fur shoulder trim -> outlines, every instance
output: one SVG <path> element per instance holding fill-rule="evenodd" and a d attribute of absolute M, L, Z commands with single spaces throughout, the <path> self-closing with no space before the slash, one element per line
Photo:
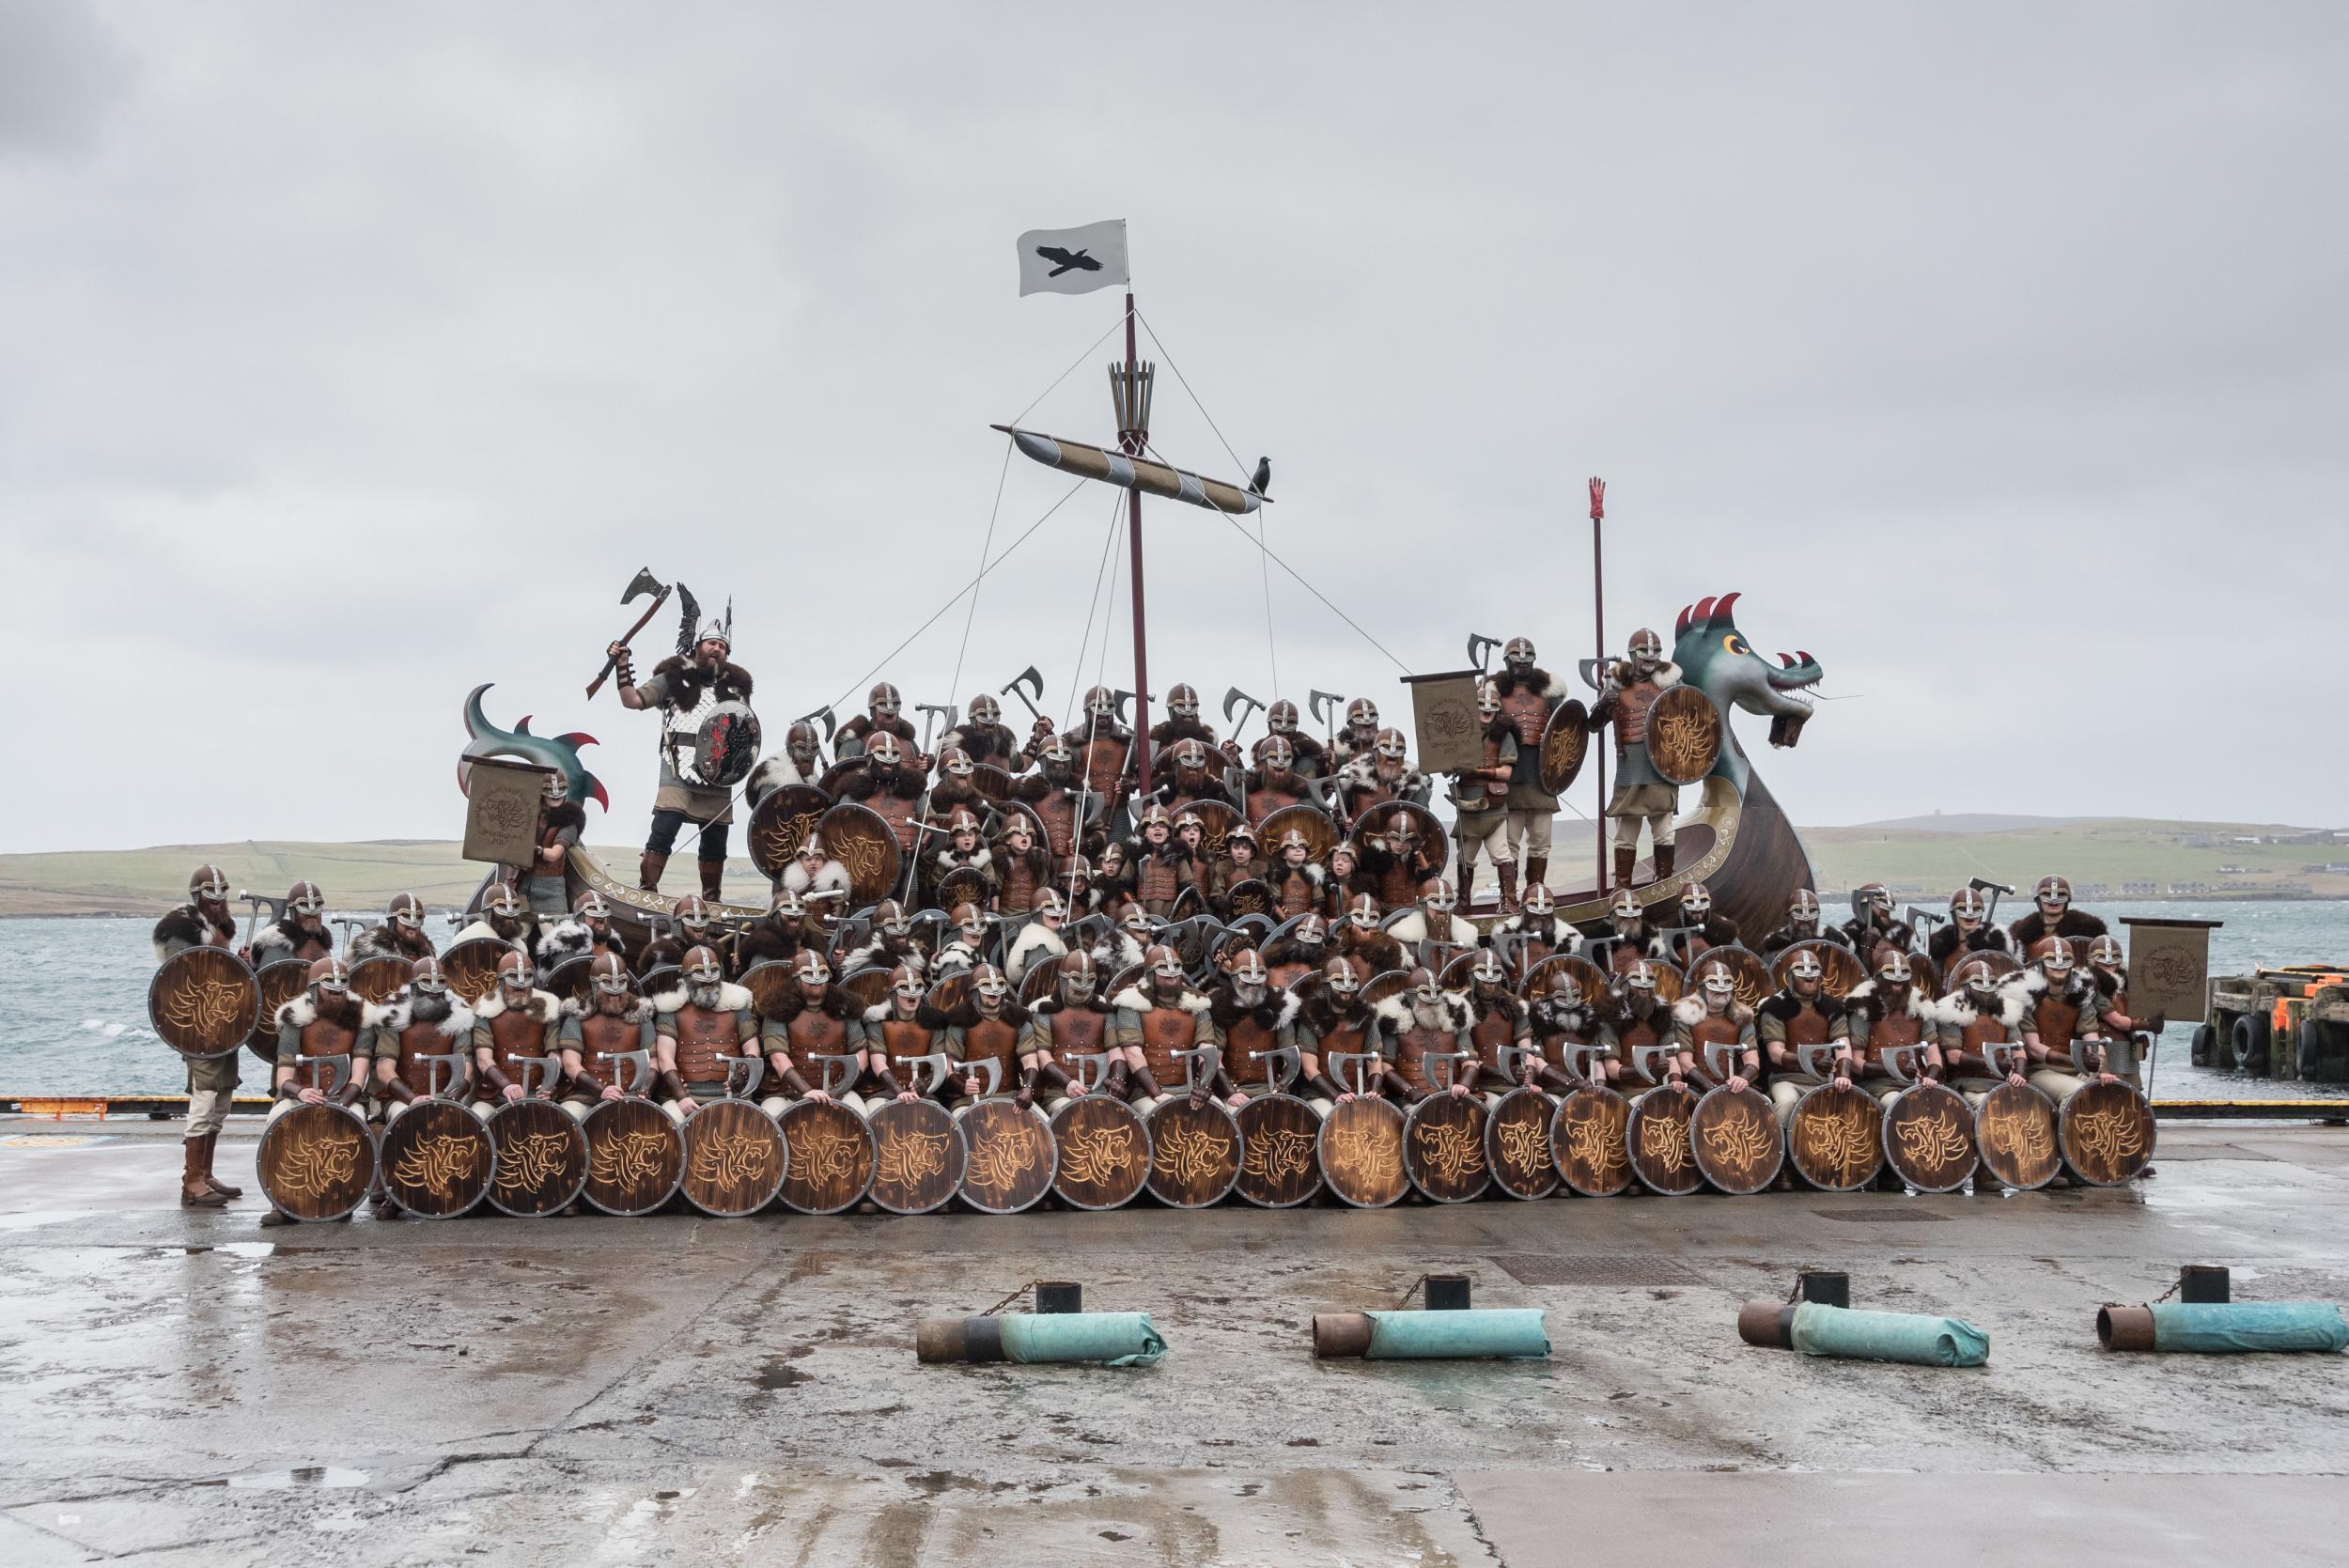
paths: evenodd
<path fill-rule="evenodd" d="M 541 933 L 536 945 L 537 958 L 542 965 L 549 967 L 591 950 L 595 942 L 592 934 L 582 921 L 567 917 L 545 928 Z"/>
<path fill-rule="evenodd" d="M 295 997 L 278 1009 L 276 1018 L 279 1028 L 290 1027 L 303 1030 L 317 1020 L 316 1000 L 305 993 Z"/>
<path fill-rule="evenodd" d="M 1111 1007 L 1145 1014 L 1159 1006 L 1139 983 L 1118 993 L 1111 1001 Z M 1211 1005 L 1208 996 L 1187 986 L 1175 1003 L 1183 1010 L 1196 1015 L 1207 1012 Z"/>
<path fill-rule="evenodd" d="M 1705 1011 L 1703 1001 L 1691 996 L 1685 996 L 1672 1004 L 1672 1016 L 1675 1022 L 1688 1027 L 1693 1027 L 1703 1019 Z"/>

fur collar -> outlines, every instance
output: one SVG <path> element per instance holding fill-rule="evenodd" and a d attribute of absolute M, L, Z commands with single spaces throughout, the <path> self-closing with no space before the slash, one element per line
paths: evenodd
<path fill-rule="evenodd" d="M 1845 1008 L 1871 1020 L 1885 1017 L 1886 1009 L 1874 978 L 1854 986 L 1844 999 Z M 1909 1017 L 1927 1022 L 1937 1021 L 1938 1016 L 1932 1002 L 1925 999 L 1913 983 L 1909 988 L 1903 1012 Z"/>
<path fill-rule="evenodd" d="M 1398 1031 L 1406 1031 L 1419 1026 L 1413 1004 L 1413 993 L 1406 989 L 1377 1003 L 1373 1010 L 1376 1017 Z M 1472 1011 L 1464 993 L 1444 991 L 1439 993 L 1446 1022 L 1441 1027 L 1455 1032 L 1472 1028 Z"/>
<path fill-rule="evenodd" d="M 721 981 L 719 987 L 719 1000 L 715 1011 L 727 1012 L 747 1011 L 754 1005 L 753 994 L 746 988 L 734 983 Z M 681 986 L 675 989 L 655 994 L 649 999 L 658 1014 L 665 1017 L 676 1013 L 690 1001 L 691 987 Z"/>
<path fill-rule="evenodd" d="M 682 655 L 674 655 L 658 662 L 652 675 L 667 679 L 670 706 L 689 710 L 699 705 L 706 676 Z M 751 674 L 730 661 L 723 662 L 714 683 L 717 701 L 746 701 L 754 689 Z"/>
<path fill-rule="evenodd" d="M 2044 978 L 2026 970 L 2001 979 L 1995 991 L 1998 1020 L 2010 1031 L 2017 1031 L 2030 1009 L 2031 997 L 2044 987 Z M 1934 1015 L 1937 1020 L 1962 1029 L 1977 1021 L 1982 1013 L 1968 1001 L 1967 988 L 1961 987 L 1935 1006 Z"/>
<path fill-rule="evenodd" d="M 559 832 L 566 830 L 583 831 L 586 820 L 583 809 L 578 802 L 567 800 L 563 803 L 546 808 L 542 831 L 548 832 Z"/>
<path fill-rule="evenodd" d="M 276 1017 L 278 1026 L 305 1029 L 319 1019 L 316 997 L 307 989 L 279 1008 Z M 354 998 L 357 1013 L 355 1028 L 363 1030 L 381 1026 L 390 1010 Z"/>
<path fill-rule="evenodd" d="M 1139 1013 L 1146 1013 L 1160 1008 L 1163 1004 L 1154 1000 L 1138 982 L 1128 986 L 1112 999 L 1111 1004 L 1113 1008 Z M 1174 1004 L 1183 1010 L 1196 1015 L 1209 1012 L 1212 1004 L 1209 997 L 1187 984 Z"/>
<path fill-rule="evenodd" d="M 232 944 L 235 932 L 234 920 L 225 914 L 217 917 L 209 917 L 194 903 L 172 908 L 157 924 L 151 936 L 156 961 L 160 964 L 177 948 L 207 945 L 215 937 L 221 938 L 223 946 Z"/>
<path fill-rule="evenodd" d="M 592 950 L 595 939 L 584 923 L 574 918 L 566 918 L 542 930 L 536 945 L 537 956 L 541 967 L 549 968 Z"/>
<path fill-rule="evenodd" d="M 1524 684 L 1546 700 L 1555 702 L 1562 700 L 1566 694 L 1563 684 L 1553 675 L 1536 666 L 1532 670 Z M 1514 695 L 1519 687 L 1517 677 L 1505 667 L 1491 678 L 1496 691 L 1503 698 Z"/>
<path fill-rule="evenodd" d="M 1049 951 L 1056 955 L 1065 955 L 1067 951 L 1066 943 L 1060 932 L 1044 927 L 1040 922 L 1030 922 L 1021 930 L 1011 948 L 1010 956 L 1015 957 L 1039 950 Z"/>
<path fill-rule="evenodd" d="M 949 846 L 934 853 L 931 861 L 942 873 L 966 867 L 983 872 L 993 864 L 992 851 L 984 846 L 967 854 Z"/>
<path fill-rule="evenodd" d="M 1672 1004 L 1672 1018 L 1677 1023 L 1692 1029 L 1706 1017 L 1705 1004 L 1700 996 L 1691 994 L 1683 997 Z M 1733 1000 L 1726 1015 L 1729 1021 L 1742 1030 L 1754 1021 L 1755 1011 Z"/>
<path fill-rule="evenodd" d="M 534 988 L 530 1004 L 534 1020 L 542 1024 L 552 1022 L 570 1009 L 551 992 Z M 504 998 L 502 987 L 494 987 L 472 1009 L 476 1019 L 486 1021 L 503 1016 L 508 1009 Z"/>
<path fill-rule="evenodd" d="M 1210 1016 L 1223 1028 L 1246 1017 L 1268 1030 L 1278 1031 L 1293 1023 L 1302 1009 L 1302 999 L 1291 992 L 1269 990 L 1263 1001 L 1252 1007 L 1243 1007 L 1237 1000 L 1233 983 L 1227 977 L 1218 981 L 1209 993 Z"/>
<path fill-rule="evenodd" d="M 1781 1022 L 1791 1020 L 1803 1010 L 1804 1003 L 1789 990 L 1781 990 L 1765 999 L 1757 1010 L 1759 1016 L 1771 1017 Z M 1823 1018 L 1830 1022 L 1844 1016 L 1847 1011 L 1845 1004 L 1828 994 L 1823 987 L 1817 996 L 1810 1001 L 1810 1004 Z"/>
<path fill-rule="evenodd" d="M 1301 1012 L 1302 1020 L 1319 1036 L 1325 1037 L 1333 1031 L 1350 1028 L 1367 1029 L 1375 1020 L 1369 1008 L 1359 1004 L 1341 1014 L 1326 987 L 1317 988 Z"/>
<path fill-rule="evenodd" d="M 804 895 L 811 892 L 848 891 L 851 881 L 849 873 L 839 862 L 829 860 L 823 862 L 812 877 L 801 861 L 795 858 L 785 869 L 783 876 L 784 886 L 795 893 Z"/>
<path fill-rule="evenodd" d="M 476 1017 L 462 1000 L 451 997 L 449 1016 L 433 1026 L 441 1035 L 452 1039 L 471 1032 Z M 395 1035 L 404 1033 L 412 1024 L 412 998 L 403 998 L 386 1009 L 379 1027 Z"/>

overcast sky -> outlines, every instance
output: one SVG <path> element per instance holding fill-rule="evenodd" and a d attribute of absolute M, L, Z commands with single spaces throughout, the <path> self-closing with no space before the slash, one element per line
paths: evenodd
<path fill-rule="evenodd" d="M 637 842 L 654 783 L 654 718 L 582 698 L 638 567 L 725 600 L 769 724 L 862 690 L 866 670 L 974 570 L 1001 477 L 1000 550 L 1067 489 L 991 432 L 1078 364 L 1027 423 L 1101 440 L 1117 294 L 1018 299 L 1013 240 L 1023 229 L 1126 217 L 1142 310 L 1244 463 L 1272 455 L 1271 544 L 1414 670 L 1456 668 L 1468 632 L 1530 633 L 1560 667 L 1593 641 L 1586 475 L 1610 479 L 1609 641 L 1729 589 L 1757 646 L 1815 653 L 1831 694 L 1798 748 L 1759 764 L 1797 822 L 1848 822 L 1939 809 L 2341 822 L 2349 339 L 2349 12 L 2311 6 L 1292 7 L 123 6 L 0 0 L 0 534 L 7 545 L 0 848 L 27 851 L 242 838 L 454 837 L 460 701 L 482 679 L 493 719 L 591 733 L 614 811 L 590 836 Z M 1396 666 L 1275 568 L 1270 648 L 1259 557 L 1213 513 L 1150 507 L 1153 686 L 1363 693 L 1403 712 Z M 888 667 L 909 702 L 960 700 L 1035 661 L 1064 711 L 1116 495 L 1086 487 L 987 582 L 963 654 L 960 604 Z M 1154 433 L 1171 458 L 1230 477 L 1232 459 L 1164 372 Z M 1131 684 L 1122 607 L 1107 673 Z"/>

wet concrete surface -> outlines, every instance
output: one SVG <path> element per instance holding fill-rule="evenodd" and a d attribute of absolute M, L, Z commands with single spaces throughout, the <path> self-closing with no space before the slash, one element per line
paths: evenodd
<path fill-rule="evenodd" d="M 1815 1506 L 1822 1476 L 1857 1480 L 1846 1512 L 1921 1496 L 1915 1540 L 1951 1548 L 1962 1538 L 1924 1522 L 1944 1511 L 2068 1546 L 2094 1477 L 2205 1477 L 2116 1490 L 2107 1523 L 2157 1531 L 2134 1560 L 2169 1560 L 2221 1505 L 2277 1532 L 2258 1542 L 2263 1561 L 2332 1544 L 2315 1521 L 2349 1511 L 2345 1358 L 2114 1358 L 2095 1346 L 2095 1307 L 2158 1296 L 2185 1262 L 2230 1264 L 2242 1298 L 2349 1300 L 2349 1134 L 2322 1128 L 2164 1127 L 2161 1175 L 2135 1189 L 1914 1199 L 1887 1194 L 1485 1203 L 1455 1208 L 891 1217 L 411 1221 L 257 1229 L 257 1196 L 218 1214 L 176 1207 L 177 1141 L 168 1126 L 0 1121 L 0 1561 L 439 1562 L 1538 1563 L 1641 1541 L 1688 1562 L 1778 1560 L 1735 1539 L 1739 1519 L 1808 1563 L 1902 1556 L 1897 1542 L 1766 1525 Z M 1154 1370 L 916 1366 L 913 1321 L 977 1312 L 1037 1276 L 1081 1281 L 1089 1307 L 1149 1312 L 1174 1348 Z M 1965 1315 L 1991 1334 L 1990 1366 L 1958 1372 L 1814 1360 L 1738 1343 L 1736 1306 L 1784 1296 L 1798 1266 L 1847 1268 L 1857 1305 Z M 1470 1274 L 1480 1305 L 1545 1307 L 1556 1354 L 1537 1363 L 1317 1363 L 1309 1353 L 1313 1312 L 1390 1305 L 1428 1270 Z M 250 1188 L 251 1126 L 224 1141 L 222 1169 Z"/>

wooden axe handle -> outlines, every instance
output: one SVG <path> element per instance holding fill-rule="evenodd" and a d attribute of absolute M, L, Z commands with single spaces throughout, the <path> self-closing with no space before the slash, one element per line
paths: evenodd
<path fill-rule="evenodd" d="M 623 647 L 627 647 L 665 602 L 671 590 L 664 586 L 657 594 L 649 606 L 619 641 Z M 585 689 L 585 695 L 591 699 L 598 693 L 616 666 L 616 657 L 608 655 L 599 675 Z"/>

